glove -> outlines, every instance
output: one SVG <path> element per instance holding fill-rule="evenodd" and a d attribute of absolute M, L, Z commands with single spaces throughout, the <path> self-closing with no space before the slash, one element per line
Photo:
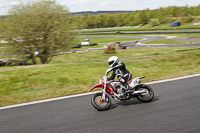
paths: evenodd
<path fill-rule="evenodd" d="M 112 72 L 112 68 L 111 68 L 107 69 L 107 70 L 105 74 L 108 74 L 111 70 Z"/>

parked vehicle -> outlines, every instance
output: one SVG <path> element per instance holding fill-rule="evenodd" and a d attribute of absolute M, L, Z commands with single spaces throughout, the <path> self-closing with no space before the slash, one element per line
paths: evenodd
<path fill-rule="evenodd" d="M 86 45 L 90 45 L 90 43 L 89 39 L 85 39 L 82 43 L 81 41 L 81 45 L 84 45 L 82 46 Z"/>
<path fill-rule="evenodd" d="M 90 39 L 86 39 L 82 42 L 80 43 L 82 44 L 78 44 L 72 47 L 73 48 L 80 48 L 84 46 L 92 46 L 99 45 L 97 43 L 93 43 L 91 44 L 89 40 Z"/>
<path fill-rule="evenodd" d="M 128 82 L 130 86 L 133 89 L 127 90 L 126 90 L 122 84 L 118 81 L 107 81 L 107 74 L 105 74 L 102 79 L 103 80 L 100 80 L 99 84 L 93 86 L 90 90 L 91 91 L 92 91 L 96 88 L 102 88 L 102 92 L 98 92 L 92 96 L 91 101 L 91 105 L 92 103 L 93 107 L 100 111 L 108 110 L 111 106 L 111 98 L 114 98 L 119 101 L 124 101 L 129 100 L 133 98 L 137 98 L 139 101 L 144 102 L 150 102 L 152 101 L 154 97 L 154 93 L 153 89 L 149 86 L 144 84 L 140 84 L 141 80 L 145 77 L 140 77 L 134 78 Z M 124 95 L 120 95 L 123 93 L 124 93 Z"/>

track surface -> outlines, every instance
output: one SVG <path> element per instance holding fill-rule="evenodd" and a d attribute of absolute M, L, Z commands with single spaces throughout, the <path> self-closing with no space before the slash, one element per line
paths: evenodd
<path fill-rule="evenodd" d="M 113 105 L 110 110 L 101 112 L 95 110 L 92 106 L 90 102 L 91 95 L 44 103 L 2 110 L 0 110 L 0 132 L 3 133 L 103 133 L 126 133 L 130 132 L 139 133 L 170 133 L 168 132 L 177 133 L 188 133 L 192 132 L 196 133 L 200 131 L 200 83 L 199 85 L 200 76 L 196 77 L 149 85 L 155 90 L 155 98 L 153 102 L 149 103 L 142 103 L 135 99 L 131 101 L 123 102 L 117 102 L 113 101 Z"/>
<path fill-rule="evenodd" d="M 121 36 L 115 37 L 87 37 L 88 39 L 97 38 L 138 38 L 138 40 L 134 41 L 122 42 L 121 44 L 125 46 L 129 46 L 130 48 L 141 47 L 200 47 L 200 44 L 175 44 L 173 45 L 169 44 L 171 45 L 165 44 L 142 44 L 137 42 L 144 42 L 158 40 L 165 39 L 169 38 L 165 35 L 152 35 L 150 36 L 123 36 L 119 37 Z M 61 52 L 60 54 L 69 53 L 78 52 L 82 52 L 87 50 L 88 51 L 94 51 L 103 50 L 106 48 L 101 48 L 87 49 L 87 46 L 86 48 L 85 46 L 86 49 L 82 49 L 74 51 L 75 50 L 65 52 Z M 188 39 L 186 38 L 174 38 L 179 40 L 177 41 L 185 41 Z M 2 56 L 2 57 L 7 55 L 1 55 L 0 54 L 0 58 Z M 5 62 L 5 59 L 2 59 L 0 60 Z M 193 41 L 191 40 L 195 38 L 189 37 L 192 38 L 192 39 L 189 40 L 191 41 Z M 195 37 L 200 37 L 198 36 L 192 36 Z M 86 38 L 84 37 L 78 37 L 81 38 Z M 109 43 L 103 43 L 106 44 L 111 44 Z M 114 43 L 112 44 L 110 45 L 112 45 L 116 44 Z M 141 39 L 142 38 L 144 39 Z"/>
<path fill-rule="evenodd" d="M 88 39 L 97 38 L 137 38 L 139 39 L 135 41 L 121 42 L 121 44 L 125 46 L 129 46 L 130 48 L 141 47 L 200 47 L 200 44 L 169 44 L 171 45 L 167 44 L 141 44 L 140 42 L 154 41 L 155 40 L 167 39 L 168 37 L 164 35 L 153 35 L 151 36 L 130 36 L 108 37 L 87 37 Z M 104 50 L 106 48 L 96 48 L 94 49 L 87 49 L 90 51 Z M 85 49 L 80 49 L 82 50 L 78 50 L 75 52 L 81 52 L 87 50 Z M 185 41 L 184 39 L 186 38 L 175 38 L 180 40 L 178 41 L 181 41 L 183 39 L 183 41 Z M 112 45 L 116 44 L 114 43 L 112 44 L 110 45 Z M 86 38 L 84 37 L 79 37 L 82 38 Z M 104 43 L 107 44 L 111 44 L 109 43 Z M 196 37 L 198 36 L 193 36 Z M 141 39 L 142 38 L 144 39 Z"/>

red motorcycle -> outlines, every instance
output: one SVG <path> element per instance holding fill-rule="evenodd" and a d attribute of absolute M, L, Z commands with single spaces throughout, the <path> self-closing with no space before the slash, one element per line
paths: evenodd
<path fill-rule="evenodd" d="M 154 93 L 153 89 L 149 86 L 144 84 L 140 84 L 141 80 L 145 77 L 140 77 L 134 78 L 128 82 L 131 88 L 130 90 L 126 90 L 126 88 L 118 81 L 107 81 L 107 74 L 105 74 L 102 79 L 103 80 L 100 80 L 99 84 L 96 85 L 91 88 L 90 91 L 92 91 L 96 88 L 102 88 L 102 92 L 98 92 L 92 96 L 91 101 L 93 107 L 100 111 L 108 110 L 111 106 L 111 100 L 110 95 L 113 99 L 114 98 L 119 101 L 124 101 L 129 100 L 133 98 L 137 98 L 139 101 L 144 102 L 148 102 L 152 101 L 154 97 Z"/>

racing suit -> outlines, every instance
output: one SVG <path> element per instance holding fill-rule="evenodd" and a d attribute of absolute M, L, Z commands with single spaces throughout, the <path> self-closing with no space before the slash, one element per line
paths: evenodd
<path fill-rule="evenodd" d="M 132 79 L 132 75 L 126 68 L 124 63 L 119 61 L 118 61 L 116 65 L 111 68 L 111 71 L 113 71 L 112 74 L 108 79 L 108 81 L 110 80 L 114 80 L 115 76 L 117 76 L 117 77 L 120 82 L 127 90 L 131 88 L 130 87 L 128 83 L 128 81 Z"/>

